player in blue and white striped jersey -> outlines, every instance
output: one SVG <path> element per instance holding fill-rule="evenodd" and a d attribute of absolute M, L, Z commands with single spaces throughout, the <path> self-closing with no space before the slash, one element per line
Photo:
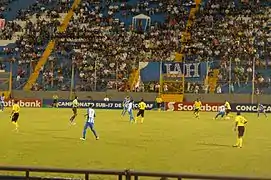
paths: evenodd
<path fill-rule="evenodd" d="M 135 121 L 133 113 L 133 109 L 134 101 L 131 99 L 128 104 L 128 107 L 127 109 L 130 119 L 131 124 L 134 120 Z"/>
<path fill-rule="evenodd" d="M 258 103 L 257 114 L 259 119 L 260 113 L 263 113 L 265 115 L 266 119 L 267 117 L 264 105 L 260 103 Z"/>
<path fill-rule="evenodd" d="M 83 137 L 79 139 L 84 140 L 86 140 L 86 132 L 88 128 L 90 128 L 94 135 L 97 141 L 99 138 L 95 130 L 94 129 L 94 124 L 95 120 L 94 120 L 96 116 L 95 114 L 95 110 L 90 107 L 87 110 L 87 114 L 85 116 L 87 117 L 83 132 Z"/>
<path fill-rule="evenodd" d="M 5 101 L 5 97 L 4 92 L 0 97 L 0 106 L 2 113 L 4 111 Z"/>
<path fill-rule="evenodd" d="M 121 114 L 123 117 L 126 113 L 128 108 L 128 105 L 130 101 L 130 97 L 129 96 L 125 97 L 125 98 L 122 104 L 123 106 L 123 110 Z"/>
<path fill-rule="evenodd" d="M 216 120 L 219 116 L 222 118 L 223 118 L 226 112 L 226 109 L 224 105 L 220 106 L 219 106 L 217 115 L 216 115 L 214 119 Z"/>

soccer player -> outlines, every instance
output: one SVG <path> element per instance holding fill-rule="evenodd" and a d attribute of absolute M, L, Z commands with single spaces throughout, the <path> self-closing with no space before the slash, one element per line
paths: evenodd
<path fill-rule="evenodd" d="M 56 93 L 54 96 L 53 94 L 53 102 L 52 107 L 53 107 L 57 108 L 58 106 L 58 97 Z"/>
<path fill-rule="evenodd" d="M 18 101 L 16 100 L 15 99 L 14 104 L 12 108 L 11 119 L 13 120 L 11 120 L 12 122 L 15 126 L 15 130 L 18 131 L 18 126 L 19 128 L 18 123 L 18 121 L 17 123 L 19 117 L 20 107 L 18 104 Z"/>
<path fill-rule="evenodd" d="M 123 106 L 123 110 L 121 114 L 123 116 L 126 114 L 128 106 L 130 99 L 128 95 L 127 98 L 126 96 L 122 104 Z"/>
<path fill-rule="evenodd" d="M 223 105 L 218 108 L 218 112 L 214 119 L 216 120 L 219 116 L 222 118 L 224 117 L 225 113 L 225 106 Z"/>
<path fill-rule="evenodd" d="M 136 124 L 140 115 L 141 117 L 141 123 L 145 122 L 144 121 L 144 113 L 147 105 L 146 104 L 144 101 L 144 99 L 141 99 L 140 103 L 138 104 L 139 108 L 139 110 L 137 114 L 137 116 L 135 122 Z"/>
<path fill-rule="evenodd" d="M 247 121 L 243 116 L 242 117 L 240 112 L 239 112 L 237 112 L 237 115 L 235 119 L 235 124 L 234 131 L 238 130 L 237 140 L 236 144 L 232 147 L 235 147 L 242 148 L 243 142 L 243 138 L 245 130 L 245 125 L 247 122 Z"/>
<path fill-rule="evenodd" d="M 133 109 L 134 101 L 131 99 L 128 105 L 128 106 L 127 110 L 130 118 L 130 122 L 133 123 L 134 119 L 135 121 L 133 114 Z"/>
<path fill-rule="evenodd" d="M 231 112 L 231 106 L 229 102 L 227 101 L 226 100 L 224 105 L 226 110 L 225 109 L 226 115 L 227 117 L 225 118 L 230 118 L 228 117 L 230 112 Z"/>
<path fill-rule="evenodd" d="M 199 99 L 196 99 L 195 103 L 194 101 L 194 114 L 196 118 L 199 118 L 199 113 L 201 109 L 202 104 L 200 100 Z"/>
<path fill-rule="evenodd" d="M 72 103 L 72 107 L 73 115 L 70 119 L 70 123 L 73 125 L 75 125 L 74 120 L 76 118 L 77 114 L 77 110 L 79 103 L 78 102 L 78 98 L 76 95 Z"/>
<path fill-rule="evenodd" d="M 5 100 L 5 96 L 3 92 L 2 95 L 0 97 L 0 105 L 2 113 L 4 110 L 4 106 L 5 106 L 4 102 Z"/>
<path fill-rule="evenodd" d="M 87 114 L 85 116 L 87 117 L 83 132 L 83 137 L 79 139 L 84 140 L 86 140 L 86 132 L 88 128 L 90 128 L 94 135 L 97 141 L 99 138 L 95 130 L 94 129 L 94 118 L 96 117 L 95 110 L 90 107 L 87 110 Z"/>
<path fill-rule="evenodd" d="M 161 110 L 161 106 L 163 101 L 161 97 L 159 95 L 156 99 L 157 106 L 159 113 Z"/>
<path fill-rule="evenodd" d="M 264 105 L 260 103 L 258 103 L 257 114 L 259 119 L 260 112 L 261 114 L 262 112 L 265 116 L 267 119 L 267 117 Z"/>

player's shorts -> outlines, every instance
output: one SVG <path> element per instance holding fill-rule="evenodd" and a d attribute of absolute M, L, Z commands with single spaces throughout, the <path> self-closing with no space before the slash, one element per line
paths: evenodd
<path fill-rule="evenodd" d="M 238 135 L 239 137 L 243 137 L 245 131 L 245 127 L 243 126 L 238 126 Z"/>
<path fill-rule="evenodd" d="M 72 110 L 74 114 L 77 114 L 77 108 L 75 107 L 73 107 Z"/>
<path fill-rule="evenodd" d="M 58 100 L 56 99 L 54 99 L 53 102 L 53 104 L 57 104 Z"/>
<path fill-rule="evenodd" d="M 258 112 L 261 113 L 265 113 L 265 109 L 259 109 Z"/>
<path fill-rule="evenodd" d="M 194 111 L 195 113 L 199 112 L 200 109 L 199 108 L 195 108 Z"/>
<path fill-rule="evenodd" d="M 144 117 L 144 110 L 142 110 L 140 109 L 137 114 L 137 118 L 139 116 Z"/>
<path fill-rule="evenodd" d="M 19 117 L 19 113 L 14 113 L 12 117 L 12 122 L 17 122 Z"/>
<path fill-rule="evenodd" d="M 160 108 L 161 108 L 161 103 L 157 103 L 157 107 Z"/>
<path fill-rule="evenodd" d="M 218 116 L 224 117 L 225 113 L 226 112 L 218 112 Z"/>
<path fill-rule="evenodd" d="M 231 109 L 227 109 L 225 110 L 226 114 L 229 114 L 231 111 Z"/>

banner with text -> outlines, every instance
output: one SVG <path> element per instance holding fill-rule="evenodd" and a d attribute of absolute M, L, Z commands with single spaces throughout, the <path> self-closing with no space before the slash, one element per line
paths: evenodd
<path fill-rule="evenodd" d="M 40 99 L 15 99 L 17 100 L 20 107 L 29 108 L 41 108 L 42 106 L 42 100 Z M 4 102 L 5 107 L 12 107 L 14 105 L 14 101 L 16 100 L 13 99 L 9 99 Z"/>
<path fill-rule="evenodd" d="M 167 102 L 165 108 L 166 106 L 166 110 L 171 111 L 192 111 L 194 110 L 193 103 L 183 102 L 185 103 L 179 102 Z M 239 111 L 242 112 L 257 112 L 258 109 L 257 104 L 231 104 L 232 111 L 235 112 Z M 219 106 L 224 105 L 221 103 L 203 103 L 202 106 L 202 111 L 207 112 L 217 112 Z M 264 104 L 265 109 L 267 113 L 271 113 L 271 104 Z"/>
<path fill-rule="evenodd" d="M 78 100 L 79 104 L 79 108 L 86 108 L 90 106 L 91 107 L 97 109 L 122 109 L 122 101 L 100 101 L 82 100 Z M 61 108 L 71 108 L 72 106 L 72 101 L 68 100 L 66 100 L 60 99 L 62 100 L 58 100 L 58 107 Z M 51 107 L 53 102 L 53 100 L 51 99 L 44 99 L 43 102 L 44 107 Z M 155 108 L 155 102 L 146 102 L 147 106 L 147 110 L 151 110 L 151 109 Z M 137 108 L 138 106 L 138 102 L 135 102 L 134 104 L 134 108 Z"/>
<path fill-rule="evenodd" d="M 195 81 L 199 81 L 206 77 L 207 71 L 207 64 L 206 62 L 196 63 L 192 63 L 172 62 L 141 62 L 139 63 L 140 75 L 142 82 L 159 81 L 160 77 L 160 74 L 166 75 L 179 76 L 185 75 L 183 76 L 188 80 Z"/>

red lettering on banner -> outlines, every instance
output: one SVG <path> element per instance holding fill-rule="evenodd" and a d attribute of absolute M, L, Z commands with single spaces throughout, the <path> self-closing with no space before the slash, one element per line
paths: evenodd
<path fill-rule="evenodd" d="M 185 103 L 179 102 L 169 102 L 167 103 L 166 104 L 166 110 L 171 111 L 192 111 L 194 110 L 193 103 L 189 103 L 183 102 Z M 214 112 L 218 111 L 218 107 L 222 105 L 221 103 L 203 103 L 202 106 L 202 111 L 210 112 Z"/>
<path fill-rule="evenodd" d="M 42 100 L 40 99 L 15 99 L 17 100 L 20 107 L 31 108 L 41 108 L 42 106 Z M 15 100 L 14 99 L 10 99 L 10 100 L 5 101 L 5 107 L 9 107 L 13 106 Z"/>

